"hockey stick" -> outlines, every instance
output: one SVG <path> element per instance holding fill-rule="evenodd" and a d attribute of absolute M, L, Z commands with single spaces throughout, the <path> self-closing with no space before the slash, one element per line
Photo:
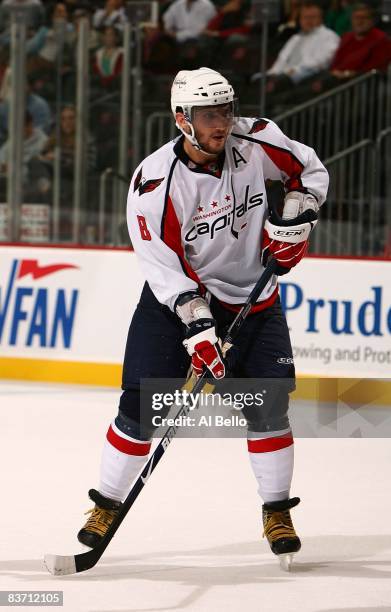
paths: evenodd
<path fill-rule="evenodd" d="M 67 556 L 45 555 L 44 560 L 47 569 L 54 575 L 65 575 L 85 571 L 95 566 L 113 537 L 154 470 L 177 432 L 178 427 L 172 425 L 167 431 L 146 464 L 122 505 L 118 514 L 113 521 L 99 544 L 88 552 Z M 223 345 L 232 344 L 239 332 L 247 316 L 273 274 L 277 266 L 275 258 L 270 258 L 264 271 L 241 309 L 230 326 L 224 339 Z M 205 371 L 197 381 L 190 393 L 195 395 L 201 392 L 206 382 L 207 376 Z M 175 420 L 188 414 L 191 406 L 184 404 L 180 408 Z"/>

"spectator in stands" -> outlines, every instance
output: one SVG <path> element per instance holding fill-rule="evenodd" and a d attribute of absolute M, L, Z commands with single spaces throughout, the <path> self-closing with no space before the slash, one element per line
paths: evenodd
<path fill-rule="evenodd" d="M 73 172 L 76 136 L 76 112 L 72 104 L 64 107 L 61 113 L 61 134 L 60 138 L 61 156 L 61 162 L 63 167 L 68 169 L 73 176 Z M 57 145 L 55 129 L 53 130 L 47 142 L 42 158 L 51 162 L 54 158 L 54 150 Z M 96 160 L 96 149 L 94 139 L 89 135 L 87 150 L 87 165 L 89 169 L 95 168 Z"/>
<path fill-rule="evenodd" d="M 113 26 L 119 29 L 123 29 L 123 25 L 127 20 L 127 18 L 124 6 L 123 0 L 106 0 L 105 8 L 96 10 L 93 16 L 93 27 L 99 30 L 101 30 L 109 26 Z"/>
<path fill-rule="evenodd" d="M 386 69 L 391 60 L 390 40 L 383 31 L 375 27 L 373 9 L 367 5 L 359 4 L 352 11 L 352 25 L 353 31 L 344 34 L 329 70 L 312 83 L 312 90 L 316 93 L 335 86 L 346 80 L 374 69 L 382 71 Z"/>
<path fill-rule="evenodd" d="M 41 176 L 39 157 L 48 142 L 48 136 L 39 127 L 34 127 L 32 117 L 27 110 L 25 117 L 24 133 L 23 152 L 23 168 L 22 166 L 24 197 L 25 201 L 34 201 L 39 193 L 39 180 Z M 8 139 L 0 149 L 0 169 L 3 174 L 7 172 L 10 150 L 10 144 Z"/>
<path fill-rule="evenodd" d="M 209 66 L 220 66 L 231 63 L 233 49 L 241 44 L 245 45 L 251 29 L 247 20 L 248 8 L 246 0 L 228 0 L 218 11 L 216 15 L 212 18 L 203 32 L 201 40 L 204 44 L 204 54 L 203 63 Z"/>
<path fill-rule="evenodd" d="M 267 112 L 275 114 L 284 111 L 286 107 L 302 101 L 302 90 L 307 91 L 309 82 L 313 76 L 328 68 L 338 46 L 340 40 L 337 34 L 323 25 L 323 13 L 321 7 L 310 1 L 300 7 L 300 32 L 289 39 L 280 52 L 276 60 L 267 73 L 266 94 Z M 252 77 L 252 81 L 259 79 L 262 75 L 258 73 Z"/>
<path fill-rule="evenodd" d="M 351 17 L 352 11 L 352 7 L 351 0 L 332 0 L 331 4 L 325 15 L 325 25 L 334 31 L 340 36 L 351 31 L 352 27 Z"/>
<path fill-rule="evenodd" d="M 268 43 L 268 66 L 272 65 L 275 61 L 282 48 L 293 35 L 299 33 L 300 29 L 299 20 L 302 0 L 286 0 L 280 3 L 283 5 L 283 12 L 281 20 L 278 24 L 271 23 L 270 25 Z M 262 31 L 261 30 L 258 24 L 258 31 Z"/>
<path fill-rule="evenodd" d="M 103 46 L 96 51 L 94 59 L 93 68 L 94 73 L 97 75 L 100 86 L 106 88 L 118 84 L 118 78 L 122 72 L 123 58 L 123 50 L 120 44 L 120 39 L 119 34 L 115 27 L 109 26 L 105 28 L 103 36 Z"/>
<path fill-rule="evenodd" d="M 175 42 L 177 47 L 176 52 L 177 60 L 182 69 L 195 69 L 200 63 L 200 44 L 202 45 L 200 38 L 201 33 L 206 29 L 207 25 L 211 19 L 216 13 L 215 5 L 210 0 L 175 0 L 163 15 L 164 31 L 167 37 L 171 38 Z"/>
<path fill-rule="evenodd" d="M 277 27 L 275 34 L 271 43 L 273 45 L 279 45 L 280 47 L 288 41 L 291 36 L 298 33 L 300 28 L 299 23 L 301 0 L 291 0 L 288 5 L 286 12 L 281 22 Z"/>
<path fill-rule="evenodd" d="M 50 28 L 44 27 L 36 34 L 40 37 L 40 41 L 35 53 L 33 53 L 27 63 L 27 73 L 34 73 L 41 72 L 43 73 L 52 72 L 56 67 L 57 54 L 59 53 L 62 37 L 64 46 L 65 63 L 70 60 L 69 56 L 71 47 L 73 40 L 73 26 L 68 20 L 68 13 L 66 5 L 62 2 L 56 4 L 53 10 L 51 19 L 52 23 Z"/>
<path fill-rule="evenodd" d="M 31 80 L 28 79 L 26 87 L 26 108 L 33 121 L 33 128 L 38 128 L 44 132 L 49 133 L 52 123 L 52 113 L 49 105 L 47 101 L 33 91 Z M 0 94 L 0 142 L 2 143 L 6 140 L 8 133 L 9 107 L 11 69 L 8 68 L 1 83 Z"/>
<path fill-rule="evenodd" d="M 144 67 L 149 71 L 160 74 L 173 73 L 177 71 L 177 64 L 178 60 L 177 53 L 177 47 L 175 38 L 165 32 L 163 20 L 163 16 L 171 4 L 171 0 L 159 0 L 158 7 L 158 24 L 153 24 L 149 23 L 145 25 L 143 33 L 144 35 L 144 46 L 143 53 Z"/>
<path fill-rule="evenodd" d="M 11 0 L 8 2 L 5 0 L 0 7 L 0 48 L 2 55 L 4 51 L 9 55 L 9 49 L 11 34 L 10 26 L 11 22 L 11 10 L 19 5 L 26 8 L 25 12 L 27 29 L 26 36 L 26 53 L 30 54 L 30 45 L 36 46 L 37 31 L 40 31 L 44 24 L 45 12 L 40 0 L 36 2 L 33 0 Z"/>
<path fill-rule="evenodd" d="M 250 26 L 244 23 L 247 16 L 247 8 L 245 5 L 245 0 L 228 0 L 228 2 L 221 7 L 216 15 L 211 19 L 203 33 L 203 34 L 214 38 L 218 38 L 226 40 L 235 35 L 243 35 L 245 39 L 250 30 Z"/>
<path fill-rule="evenodd" d="M 165 32 L 179 43 L 197 39 L 206 28 L 211 19 L 216 14 L 216 10 L 213 4 L 210 0 L 174 0 L 163 16 L 163 20 Z"/>
<path fill-rule="evenodd" d="M 300 32 L 289 39 L 282 49 L 276 60 L 267 73 L 270 78 L 267 87 L 268 94 L 278 89 L 279 82 L 286 85 L 296 84 L 314 75 L 327 68 L 331 62 L 340 40 L 337 34 L 323 25 L 323 13 L 321 7 L 313 3 L 305 3 L 300 10 Z"/>
<path fill-rule="evenodd" d="M 61 196 L 64 202 L 72 198 L 75 157 L 76 131 L 76 112 L 73 106 L 69 105 L 64 107 L 61 113 L 60 136 L 60 142 L 57 142 L 56 132 L 54 129 L 47 142 L 40 158 L 43 162 L 46 162 L 46 170 L 45 177 L 48 185 L 47 189 L 50 190 L 51 186 L 53 171 L 53 165 L 57 144 L 60 148 L 61 152 L 61 177 L 62 181 L 61 188 Z M 87 143 L 87 167 L 90 172 L 96 168 L 96 148 L 95 141 L 90 134 Z"/>
<path fill-rule="evenodd" d="M 87 8 L 75 8 L 72 13 L 72 22 L 74 27 L 73 38 L 73 46 L 76 54 L 77 50 L 77 40 L 81 19 L 87 19 L 89 23 L 89 36 L 88 47 L 90 51 L 95 51 L 99 47 L 100 41 L 100 36 L 98 31 L 92 27 L 92 16 L 91 11 Z"/>

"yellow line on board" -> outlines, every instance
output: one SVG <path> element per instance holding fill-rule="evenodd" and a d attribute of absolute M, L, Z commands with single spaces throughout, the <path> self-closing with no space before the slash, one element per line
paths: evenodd
<path fill-rule="evenodd" d="M 314 378 L 302 377 L 298 376 L 296 384 L 296 391 L 291 394 L 292 399 L 300 399 L 324 402 L 339 402 L 347 404 L 355 404 L 356 406 L 379 405 L 391 405 L 391 380 L 382 380 L 370 378 L 326 378 L 320 377 Z"/>
<path fill-rule="evenodd" d="M 7 379 L 49 382 L 81 384 L 116 387 L 120 387 L 121 383 L 122 365 L 118 364 L 106 364 L 90 362 L 79 362 L 48 360 L 25 358 L 0 358 L 0 379 Z"/>
<path fill-rule="evenodd" d="M 87 362 L 61 361 L 26 358 L 0 357 L 0 379 L 80 384 L 113 387 L 120 387 L 121 381 L 122 365 Z M 386 380 L 358 378 L 328 378 L 298 376 L 295 392 L 291 394 L 292 399 L 300 399 L 325 402 L 334 402 L 339 401 L 347 404 L 366 405 L 391 405 L 391 380 Z"/>

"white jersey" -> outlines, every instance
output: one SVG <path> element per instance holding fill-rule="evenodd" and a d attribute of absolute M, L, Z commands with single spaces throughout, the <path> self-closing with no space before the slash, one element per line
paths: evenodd
<path fill-rule="evenodd" d="M 132 178 L 128 195 L 127 216 L 130 237 L 145 277 L 158 301 L 173 310 L 179 294 L 195 290 L 208 291 L 222 302 L 233 305 L 244 303 L 264 269 L 260 260 L 263 225 L 268 211 L 265 180 L 282 180 L 287 191 L 303 191 L 313 194 L 321 205 L 327 196 L 328 173 L 312 149 L 285 136 L 275 123 L 269 120 L 240 118 L 235 124 L 219 159 L 203 166 L 193 163 L 184 152 L 182 136 L 168 143 L 146 158 L 137 168 Z M 266 306 L 277 297 L 277 277 L 273 276 L 258 300 Z"/>

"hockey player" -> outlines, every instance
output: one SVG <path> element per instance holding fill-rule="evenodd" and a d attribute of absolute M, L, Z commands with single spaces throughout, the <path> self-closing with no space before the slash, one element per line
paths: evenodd
<path fill-rule="evenodd" d="M 275 219 L 269 220 L 265 183 L 267 179 L 283 181 L 285 187 L 284 218 L 294 219 L 309 208 L 316 211 L 325 200 L 329 175 L 312 149 L 286 137 L 272 120 L 235 117 L 234 90 L 223 76 L 207 67 L 191 71 L 180 71 L 174 79 L 171 97 L 171 108 L 181 135 L 146 158 L 136 169 L 130 185 L 127 214 L 130 237 L 147 281 L 130 326 L 123 368 L 122 394 L 117 415 L 109 427 L 103 450 L 99 488 L 90 490 L 88 495 L 96 503 L 87 522 L 78 535 L 79 541 L 92 548 L 101 540 L 119 509 L 133 481 L 146 462 L 150 449 L 153 429 L 141 425 L 146 422 L 140 410 L 140 379 L 185 378 L 190 361 L 197 377 L 206 367 L 215 379 L 225 378 L 227 363 L 220 349 L 219 340 L 263 272 L 266 254 L 272 253 L 278 263 L 278 275 L 287 272 L 300 261 L 306 250 L 310 224 L 293 225 L 287 233 Z M 276 380 L 279 384 L 271 386 L 266 410 L 253 407 L 244 411 L 248 425 L 248 452 L 263 503 L 263 528 L 272 551 L 281 557 L 298 552 L 301 544 L 292 524 L 289 510 L 299 503 L 299 498 L 289 498 L 293 467 L 293 439 L 287 414 L 289 393 L 294 387 L 294 367 L 288 329 L 278 296 L 277 276 L 274 275 L 246 320 L 233 350 L 236 355 L 230 374 L 243 378 Z"/>

